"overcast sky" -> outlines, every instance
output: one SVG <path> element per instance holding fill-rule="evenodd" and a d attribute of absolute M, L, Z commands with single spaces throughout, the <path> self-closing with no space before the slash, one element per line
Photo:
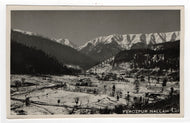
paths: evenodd
<path fill-rule="evenodd" d="M 19 29 L 34 32 L 52 38 L 67 38 L 74 43 L 79 46 L 90 40 L 100 36 L 103 36 L 113 34 L 150 33 L 153 32 L 159 32 L 180 31 L 180 11 L 174 10 L 159 10 L 155 11 L 147 10 L 148 11 L 142 10 L 136 11 L 132 10 L 114 11 L 106 10 L 108 11 L 11 11 L 11 29 Z"/>

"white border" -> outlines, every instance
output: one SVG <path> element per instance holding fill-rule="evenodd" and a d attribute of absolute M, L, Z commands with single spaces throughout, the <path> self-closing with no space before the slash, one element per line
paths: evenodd
<path fill-rule="evenodd" d="M 33 122 L 51 123 L 52 122 L 70 122 L 72 123 L 76 121 L 79 122 L 87 123 L 92 122 L 126 122 L 145 122 L 143 123 L 152 122 L 190 122 L 190 100 L 189 96 L 190 92 L 189 86 L 190 88 L 190 81 L 189 83 L 188 73 L 190 73 L 190 40 L 189 42 L 190 36 L 190 31 L 188 27 L 190 27 L 189 23 L 190 21 L 190 4 L 188 0 L 124 0 L 126 1 L 118 0 L 108 0 L 110 1 L 102 0 L 74 0 L 67 0 L 63 1 L 57 0 L 21 0 L 8 0 L 4 1 L 0 1 L 0 35 L 1 41 L 0 39 L 1 44 L 0 45 L 0 56 L 1 60 L 0 61 L 1 65 L 0 70 L 1 86 L 0 84 L 1 97 L 0 118 L 3 123 L 6 122 L 6 123 L 15 122 L 23 123 L 28 122 L 28 123 Z M 67 118 L 61 119 L 51 119 L 45 120 L 37 119 L 33 120 L 29 119 L 25 120 L 10 120 L 6 119 L 6 71 L 6 52 L 5 54 L 6 48 L 6 5 L 10 5 L 8 4 L 17 5 L 118 5 L 122 6 L 127 5 L 127 6 L 131 5 L 135 6 L 140 5 L 167 5 L 184 5 L 185 7 L 185 38 L 184 45 L 185 43 L 184 50 L 184 86 L 185 102 L 184 109 L 185 113 L 184 114 L 184 118 L 173 118 L 163 119 L 153 118 L 155 119 L 141 118 L 140 119 L 134 118 L 127 119 L 121 118 L 93 118 L 93 120 L 89 118 L 83 119 L 79 118 L 71 119 Z"/>
<path fill-rule="evenodd" d="M 183 45 L 184 39 L 184 10 L 183 6 L 129 6 L 122 6 L 118 7 L 108 6 L 104 7 L 100 6 L 54 6 L 45 5 L 47 6 L 30 6 L 22 5 L 18 6 L 14 5 L 9 5 L 5 8 L 7 9 L 6 32 L 7 37 L 6 40 L 7 45 L 6 54 L 7 58 L 6 63 L 7 69 L 6 67 L 7 77 L 7 83 L 6 81 L 7 87 L 6 86 L 7 92 L 7 117 L 13 119 L 11 118 L 16 119 L 20 118 L 21 119 L 25 118 L 29 119 L 38 118 L 47 118 L 45 117 L 54 118 L 90 118 L 105 117 L 103 118 L 111 117 L 111 118 L 115 117 L 119 118 L 124 117 L 122 118 L 141 117 L 154 117 L 159 118 L 157 117 L 166 118 L 176 118 L 183 117 L 184 109 L 184 102 L 183 95 L 184 97 L 183 88 L 183 61 L 183 49 L 184 43 Z M 180 10 L 180 34 L 181 32 L 180 39 L 180 114 L 126 114 L 116 114 L 104 115 L 100 114 L 92 115 L 44 115 L 19 115 L 11 115 L 10 112 L 10 49 L 10 31 L 11 27 L 10 22 L 11 14 L 9 13 L 13 10 L 62 10 Z"/>

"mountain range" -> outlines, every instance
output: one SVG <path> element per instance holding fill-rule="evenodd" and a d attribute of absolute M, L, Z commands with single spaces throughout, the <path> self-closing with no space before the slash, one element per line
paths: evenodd
<path fill-rule="evenodd" d="M 104 44 L 108 44 L 114 42 L 114 41 L 118 43 L 122 48 L 126 49 L 130 49 L 132 45 L 137 43 L 140 42 L 144 42 L 146 44 L 156 44 L 171 41 L 175 41 L 180 39 L 180 32 L 178 31 L 172 31 L 174 32 L 157 33 L 151 33 L 145 34 L 141 33 L 137 34 L 126 34 L 122 35 L 118 34 L 114 34 L 106 36 L 101 36 L 92 40 L 88 41 L 83 45 L 78 48 L 81 50 L 85 48 L 91 46 L 91 48 L 92 48 L 100 43 Z"/>
<path fill-rule="evenodd" d="M 173 41 L 180 40 L 180 32 L 178 31 L 173 31 L 175 32 L 158 33 L 140 34 L 126 34 L 122 35 L 116 34 L 106 36 L 102 36 L 89 41 L 83 45 L 79 47 L 80 52 L 97 59 L 98 61 L 102 61 L 115 55 L 119 52 L 123 50 L 136 49 L 141 49 L 147 48 L 152 45 L 161 43 Z"/>
<path fill-rule="evenodd" d="M 67 66 L 75 68 L 87 69 L 94 65 L 96 62 L 96 61 L 84 54 L 69 46 L 58 43 L 46 37 L 44 37 L 35 33 L 27 32 L 19 30 L 12 29 L 11 32 L 11 42 L 15 42 L 23 45 L 27 47 L 42 51 L 43 52 L 50 57 L 53 58 L 59 63 L 63 66 Z"/>
<path fill-rule="evenodd" d="M 122 35 L 118 34 L 114 34 L 106 36 L 101 36 L 89 41 L 88 41 L 83 45 L 79 47 L 78 47 L 68 39 L 67 38 L 53 39 L 48 38 L 33 32 L 28 32 L 16 29 L 12 29 L 11 32 L 11 41 L 13 41 L 21 44 L 30 48 L 31 47 L 35 49 L 40 50 L 49 56 L 54 58 L 59 64 L 64 65 L 75 68 L 89 69 L 91 67 L 105 60 L 114 56 L 120 52 L 124 50 L 137 49 L 145 49 L 149 48 L 153 45 L 168 42 L 173 42 L 179 40 L 180 40 L 180 33 L 179 31 L 167 32 L 163 33 L 133 34 L 124 34 Z"/>

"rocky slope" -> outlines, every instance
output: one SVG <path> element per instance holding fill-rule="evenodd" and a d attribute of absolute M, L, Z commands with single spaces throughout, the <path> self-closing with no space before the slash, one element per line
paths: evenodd
<path fill-rule="evenodd" d="M 175 32 L 158 33 L 140 34 L 127 34 L 121 35 L 115 34 L 107 36 L 102 36 L 89 41 L 83 45 L 79 47 L 80 52 L 81 52 L 95 59 L 95 58 L 99 61 L 101 61 L 113 56 L 122 50 L 128 50 L 132 48 L 135 49 L 144 48 L 148 48 L 148 46 L 150 46 L 154 44 L 156 44 L 173 41 L 180 40 L 180 32 L 178 31 L 173 31 Z"/>

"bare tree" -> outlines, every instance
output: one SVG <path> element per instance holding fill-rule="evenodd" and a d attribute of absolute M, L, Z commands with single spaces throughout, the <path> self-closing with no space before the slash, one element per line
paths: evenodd
<path fill-rule="evenodd" d="M 129 91 L 128 93 L 127 91 L 127 95 L 125 99 L 126 99 L 127 106 L 128 104 L 129 106 L 130 96 Z"/>
<path fill-rule="evenodd" d="M 15 80 L 15 85 L 17 89 L 18 92 L 19 90 L 20 85 L 21 87 L 21 81 L 17 80 L 16 82 Z"/>
<path fill-rule="evenodd" d="M 75 97 L 74 99 L 76 104 L 77 106 L 79 102 L 79 97 Z"/>
<path fill-rule="evenodd" d="M 112 96 L 115 96 L 115 90 L 116 88 L 114 84 L 112 87 Z"/>
<path fill-rule="evenodd" d="M 57 100 L 58 106 L 60 103 L 60 99 Z"/>
<path fill-rule="evenodd" d="M 21 78 L 21 83 L 23 86 L 25 82 L 25 78 Z"/>

